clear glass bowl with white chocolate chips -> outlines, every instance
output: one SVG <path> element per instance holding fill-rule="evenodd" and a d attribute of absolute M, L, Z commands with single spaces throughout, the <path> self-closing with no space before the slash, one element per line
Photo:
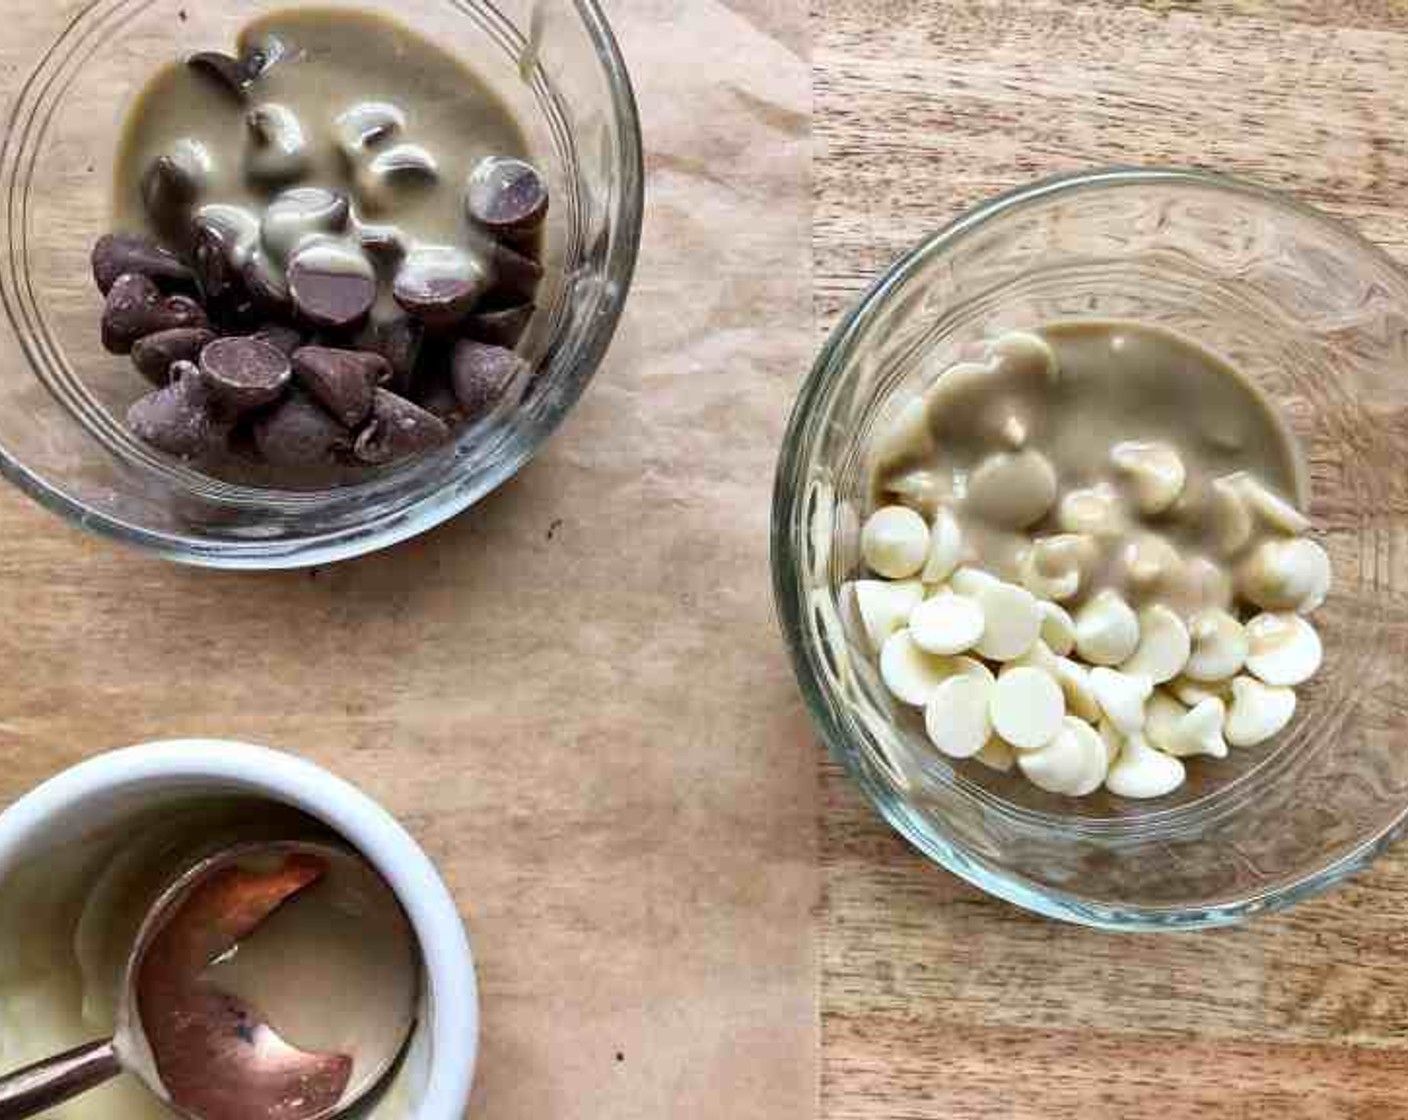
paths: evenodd
<path fill-rule="evenodd" d="M 1408 521 L 1391 495 L 1408 440 L 1390 420 L 1408 405 L 1392 324 L 1408 310 L 1408 283 L 1387 258 L 1334 221 L 1261 189 L 1197 172 L 1118 170 L 1056 179 L 993 201 L 925 242 L 887 273 L 836 330 L 801 394 L 781 457 L 774 513 L 774 583 L 803 694 L 825 741 L 893 825 L 930 857 L 990 891 L 1045 914 L 1112 928 L 1162 928 L 1230 922 L 1325 887 L 1373 855 L 1398 832 L 1408 805 L 1408 731 L 1391 718 L 1408 565 L 1394 545 Z"/>
<path fill-rule="evenodd" d="M 35 36 L 33 78 L 19 89 L 0 171 L 10 205 L 1 219 L 0 330 L 9 331 L 0 423 L 0 470 L 40 502 L 82 526 L 183 562 L 244 569 L 315 565 L 371 551 L 422 532 L 470 506 L 513 476 L 560 424 L 592 378 L 612 337 L 634 272 L 643 203 L 640 134 L 630 83 L 610 29 L 595 0 L 571 0 L 548 16 L 530 0 L 402 5 L 374 0 L 347 9 L 279 0 L 237 0 L 220 6 L 137 0 L 114 22 L 112 4 L 99 3 Z"/>

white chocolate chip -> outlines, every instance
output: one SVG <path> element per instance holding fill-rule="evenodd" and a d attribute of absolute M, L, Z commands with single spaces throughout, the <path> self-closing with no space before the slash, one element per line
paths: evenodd
<path fill-rule="evenodd" d="M 1148 594 L 1165 582 L 1175 578 L 1182 569 L 1182 560 L 1176 548 L 1164 537 L 1156 533 L 1141 533 L 1127 542 L 1120 552 L 1120 567 L 1124 577 L 1132 588 L 1140 594 Z"/>
<path fill-rule="evenodd" d="M 1146 676 L 1125 673 L 1101 666 L 1091 670 L 1089 675 L 1091 688 L 1103 712 L 1121 735 L 1127 737 L 1141 733 L 1145 725 L 1145 704 L 1153 691 L 1153 682 Z"/>
<path fill-rule="evenodd" d="M 1012 747 L 999 737 L 994 734 L 988 741 L 980 752 L 974 757 L 979 762 L 993 770 L 1004 773 L 1008 773 L 1015 767 L 1017 756 Z"/>
<path fill-rule="evenodd" d="M 954 655 L 972 648 L 983 635 L 985 624 L 984 613 L 979 603 L 971 598 L 946 591 L 919 604 L 909 618 L 909 628 L 915 643 L 927 652 L 943 655 Z"/>
<path fill-rule="evenodd" d="M 1289 613 L 1267 613 L 1256 616 L 1245 625 L 1250 648 L 1246 660 L 1247 669 L 1266 684 L 1277 686 L 1294 686 L 1309 680 L 1320 667 L 1323 655 L 1321 640 L 1313 627 L 1301 616 Z"/>
<path fill-rule="evenodd" d="M 951 510 L 941 506 L 936 512 L 931 534 L 929 547 L 921 578 L 925 584 L 940 583 L 949 578 L 957 566 L 962 556 L 963 539 L 960 527 Z"/>
<path fill-rule="evenodd" d="M 1039 638 L 1028 651 L 1019 657 L 1008 662 L 1008 667 L 1017 667 L 1022 666 L 1038 669 L 1051 675 L 1055 676 L 1057 667 L 1061 659 Z"/>
<path fill-rule="evenodd" d="M 1302 535 L 1310 530 L 1309 519 L 1291 504 L 1272 491 L 1254 476 L 1244 472 L 1239 472 L 1229 477 L 1232 483 L 1242 495 L 1248 506 L 1263 522 L 1279 532 L 1294 536 Z"/>
<path fill-rule="evenodd" d="M 1289 724 L 1296 710 L 1297 698 L 1293 688 L 1269 686 L 1252 677 L 1240 676 L 1232 681 L 1231 688 L 1233 697 L 1227 719 L 1225 733 L 1228 742 L 1237 747 L 1255 746 L 1275 736 Z"/>
<path fill-rule="evenodd" d="M 1101 708 L 1091 683 L 1089 670 L 1069 658 L 1061 657 L 1056 660 L 1053 672 L 1065 695 L 1068 710 L 1077 717 L 1093 722 L 1100 718 Z"/>
<path fill-rule="evenodd" d="M 1012 667 L 1024 666 L 1042 671 L 1053 677 L 1061 687 L 1065 700 L 1067 711 L 1082 719 L 1093 722 L 1101 717 L 1101 708 L 1091 684 L 1089 671 L 1082 665 L 1066 657 L 1056 655 L 1044 641 L 1038 640 L 1030 650 L 1020 658 L 1008 663 Z"/>
<path fill-rule="evenodd" d="M 880 655 L 880 672 L 882 681 L 891 694 L 902 703 L 921 708 L 926 706 L 935 689 L 955 671 L 949 659 L 925 652 L 914 643 L 908 629 L 900 629 L 885 642 Z"/>
<path fill-rule="evenodd" d="M 880 509 L 870 516 L 862 530 L 861 543 L 862 555 L 872 571 L 891 579 L 905 579 L 918 573 L 925 563 L 930 543 L 930 530 L 922 517 L 914 511 L 902 506 L 888 506 Z"/>
<path fill-rule="evenodd" d="M 990 573 L 982 569 L 964 566 L 954 571 L 949 581 L 951 587 L 955 592 L 975 598 L 979 597 L 982 591 L 1000 584 L 1002 581 Z"/>
<path fill-rule="evenodd" d="M 932 515 L 940 508 L 942 502 L 949 499 L 952 495 L 945 476 L 933 470 L 917 468 L 888 479 L 885 483 L 884 491 L 886 496 L 900 499 L 902 503 Z"/>
<path fill-rule="evenodd" d="M 990 359 L 996 358 L 1004 369 L 1048 381 L 1054 381 L 1059 373 L 1059 366 L 1054 351 L 1041 336 L 1029 332 L 1009 331 L 992 341 L 987 348 Z"/>
<path fill-rule="evenodd" d="M 1049 460 L 1038 451 L 1029 448 L 1015 452 L 1001 452 L 988 456 L 974 469 L 969 478 L 965 507 L 992 524 L 1015 530 L 1026 529 L 1047 515 L 1055 501 L 1057 490 L 1056 473 Z"/>
<path fill-rule="evenodd" d="M 1063 657 L 1069 655 L 1074 648 L 1075 642 L 1074 622 L 1069 613 L 1058 604 L 1047 601 L 1039 604 L 1042 619 L 1040 633 L 1041 639 L 1056 654 Z"/>
<path fill-rule="evenodd" d="M 1187 754 L 1201 754 L 1213 758 L 1225 758 L 1228 753 L 1228 745 L 1222 735 L 1228 714 L 1225 703 L 1213 696 L 1191 708 L 1178 726 L 1176 732 L 1176 740 L 1182 744 L 1187 744 Z"/>
<path fill-rule="evenodd" d="M 1099 719 L 1097 729 L 1106 749 L 1107 761 L 1107 769 L 1113 766 L 1124 746 L 1126 740 L 1107 719 Z"/>
<path fill-rule="evenodd" d="M 993 729 L 1006 741 L 1020 750 L 1034 750 L 1045 745 L 1060 731 L 1065 714 L 1064 696 L 1058 683 L 1052 676 L 1038 669 L 1025 666 L 1008 668 L 1000 675 L 991 695 L 991 719 Z"/>
<path fill-rule="evenodd" d="M 1177 757 L 1204 755 L 1216 758 L 1226 757 L 1228 750 L 1223 734 L 1226 710 L 1221 698 L 1208 697 L 1190 710 L 1166 693 L 1159 691 L 1151 697 L 1147 707 L 1146 737 L 1152 745 L 1170 755 Z"/>
<path fill-rule="evenodd" d="M 1102 483 L 1089 488 L 1070 491 L 1060 502 L 1056 515 L 1058 525 L 1062 531 L 1110 539 L 1119 537 L 1124 533 L 1127 522 L 1125 511 L 1118 493 L 1109 483 Z"/>
<path fill-rule="evenodd" d="M 1191 642 L 1190 658 L 1184 668 L 1184 675 L 1194 681 L 1209 682 L 1227 680 L 1239 673 L 1245 664 L 1249 648 L 1248 637 L 1243 627 L 1234 617 L 1222 610 L 1211 609 L 1198 612 L 1190 620 L 1188 626 Z"/>
<path fill-rule="evenodd" d="M 1184 559 L 1181 567 L 1173 576 L 1169 584 L 1169 593 L 1190 611 L 1212 608 L 1227 610 L 1233 602 L 1233 588 L 1231 579 L 1223 567 L 1204 556 L 1195 556 Z"/>
<path fill-rule="evenodd" d="M 980 604 L 985 620 L 984 632 L 976 647 L 978 653 L 986 658 L 997 661 L 1010 661 L 1029 651 L 1040 635 L 1041 614 L 1037 600 L 1025 589 L 999 581 L 978 590 L 974 596 Z"/>
<path fill-rule="evenodd" d="M 1093 596 L 1075 615 L 1076 648 L 1081 657 L 1092 664 L 1110 666 L 1121 664 L 1135 652 L 1140 638 L 1138 619 L 1133 610 L 1118 593 L 1110 589 L 1106 589 Z"/>
<path fill-rule="evenodd" d="M 1209 698 L 1217 698 L 1227 705 L 1231 699 L 1230 681 L 1206 682 L 1195 681 L 1185 676 L 1181 676 L 1168 683 L 1168 690 L 1184 705 L 1191 708 Z"/>
<path fill-rule="evenodd" d="M 1023 585 L 1037 597 L 1044 600 L 1055 601 L 1070 599 L 1076 595 L 1080 586 L 1080 574 L 1078 570 L 1069 571 L 1060 576 L 1054 577 L 1043 576 L 1037 569 L 1033 550 L 1029 550 L 1023 555 L 1019 565 L 1019 576 Z"/>
<path fill-rule="evenodd" d="M 1036 539 L 1023 555 L 1019 564 L 1020 577 L 1024 586 L 1042 600 L 1063 601 L 1074 597 L 1079 591 L 1086 573 L 1099 554 L 1093 538 L 1078 534 L 1059 534 Z"/>
<path fill-rule="evenodd" d="M 1018 763 L 1024 774 L 1033 784 L 1046 791 L 1071 796 L 1086 796 L 1100 787 L 1107 775 L 1108 761 L 1106 747 L 1099 734 L 1086 722 L 1069 716 L 1064 718 L 1059 732 L 1044 746 L 1034 751 L 1020 753 Z"/>
<path fill-rule="evenodd" d="M 934 450 L 934 437 L 929 415 L 927 398 L 920 397 L 909 401 L 886 423 L 879 428 L 873 454 L 875 463 L 881 468 L 896 463 L 926 456 Z"/>
<path fill-rule="evenodd" d="M 1141 674 L 1151 678 L 1156 685 L 1175 678 L 1187 663 L 1191 650 L 1191 641 L 1188 630 L 1182 619 L 1171 609 L 1161 604 L 1155 604 L 1142 609 L 1138 615 L 1140 641 L 1133 656 L 1120 667 L 1124 672 Z"/>
<path fill-rule="evenodd" d="M 981 677 L 990 685 L 995 684 L 996 678 L 992 671 L 981 661 L 969 656 L 959 656 L 950 659 L 953 673 L 971 675 Z"/>
<path fill-rule="evenodd" d="M 1225 556 L 1233 556 L 1247 546 L 1252 538 L 1255 526 L 1252 513 L 1235 475 L 1214 480 L 1210 488 L 1207 513 L 1211 523 L 1218 551 Z"/>
<path fill-rule="evenodd" d="M 855 581 L 853 585 L 856 607 L 866 635 L 873 649 L 878 653 L 890 636 L 906 625 L 910 616 L 923 600 L 923 585 L 917 580 L 895 582 L 863 579 Z"/>
<path fill-rule="evenodd" d="M 1137 505 L 1141 513 L 1147 516 L 1159 515 L 1168 509 L 1179 499 L 1186 481 L 1186 472 L 1183 462 L 1176 449 L 1166 443 L 1154 442 L 1128 441 L 1116 445 L 1111 452 L 1111 460 L 1114 466 L 1130 479 Z"/>
<path fill-rule="evenodd" d="M 1008 410 L 995 424 L 999 441 L 1009 449 L 1014 451 L 1021 450 L 1026 447 L 1030 434 L 1029 426 L 1022 416 L 1014 410 Z"/>
<path fill-rule="evenodd" d="M 1164 796 L 1181 786 L 1186 778 L 1186 768 L 1181 761 L 1151 747 L 1142 735 L 1136 735 L 1125 740 L 1117 758 L 1111 767 L 1106 782 L 1106 788 L 1116 795 L 1136 799 L 1148 799 Z"/>
<path fill-rule="evenodd" d="M 989 710 L 993 686 L 977 675 L 957 674 L 941 682 L 934 691 L 926 707 L 925 726 L 931 742 L 945 755 L 955 758 L 969 758 L 981 753 L 992 733 Z"/>
<path fill-rule="evenodd" d="M 1318 543 L 1304 538 L 1273 538 L 1262 542 L 1238 568 L 1238 587 L 1244 597 L 1264 610 L 1310 613 L 1322 605 L 1330 589 L 1332 574 L 1328 555 Z"/>

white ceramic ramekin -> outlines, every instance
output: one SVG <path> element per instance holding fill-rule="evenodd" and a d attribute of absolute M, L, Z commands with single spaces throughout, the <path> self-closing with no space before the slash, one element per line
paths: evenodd
<path fill-rule="evenodd" d="M 418 936 L 425 964 L 426 1007 L 408 1051 L 406 1072 L 415 1120 L 463 1120 L 468 1103 L 477 1053 L 479 1017 L 476 977 L 471 949 L 457 907 L 432 863 L 411 836 L 383 809 L 356 788 L 308 761 L 264 748 L 229 741 L 185 740 L 149 744 L 104 754 L 48 780 L 0 815 L 0 891 L 10 872 L 44 858 L 168 803 L 221 795 L 259 796 L 297 809 L 335 829 L 375 866 L 397 895 Z"/>

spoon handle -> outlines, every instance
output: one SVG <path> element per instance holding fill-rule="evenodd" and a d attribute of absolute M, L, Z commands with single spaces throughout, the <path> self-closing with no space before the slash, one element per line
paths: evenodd
<path fill-rule="evenodd" d="M 45 1060 L 0 1078 L 0 1120 L 21 1120 L 45 1111 L 114 1077 L 123 1070 L 111 1039 L 88 1044 Z"/>

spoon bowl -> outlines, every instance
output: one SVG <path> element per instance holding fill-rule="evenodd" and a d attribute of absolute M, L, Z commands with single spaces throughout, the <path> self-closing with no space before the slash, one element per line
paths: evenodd
<path fill-rule="evenodd" d="M 331 1120 L 369 1096 L 397 1063 L 414 1026 L 419 990 L 419 963 L 414 934 L 391 889 L 360 856 L 332 844 L 275 842 L 228 848 L 193 865 L 161 894 L 141 926 L 128 960 L 114 1036 L 0 1079 L 0 1120 L 32 1116 L 127 1070 L 186 1120 Z M 366 967 L 365 984 L 346 984 L 347 968 Z"/>

